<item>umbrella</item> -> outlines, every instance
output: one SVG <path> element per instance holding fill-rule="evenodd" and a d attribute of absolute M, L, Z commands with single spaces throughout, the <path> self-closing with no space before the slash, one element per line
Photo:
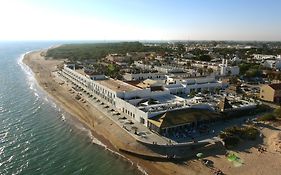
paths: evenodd
<path fill-rule="evenodd" d="M 244 161 L 239 158 L 238 156 L 233 153 L 231 155 L 230 153 L 227 157 L 228 161 L 232 162 L 234 166 L 234 167 L 238 167 L 242 166 Z"/>
<path fill-rule="evenodd" d="M 199 158 L 201 158 L 203 155 L 203 153 L 198 153 L 195 155 Z"/>

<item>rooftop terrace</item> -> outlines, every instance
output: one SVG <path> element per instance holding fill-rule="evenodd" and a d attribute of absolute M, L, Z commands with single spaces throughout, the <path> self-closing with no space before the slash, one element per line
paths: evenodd
<path fill-rule="evenodd" d="M 110 79 L 104 80 L 98 80 L 97 82 L 102 85 L 114 91 L 121 92 L 126 91 L 130 91 L 139 90 L 141 89 L 137 87 L 121 81 L 120 80 L 116 80 L 111 78 Z"/>

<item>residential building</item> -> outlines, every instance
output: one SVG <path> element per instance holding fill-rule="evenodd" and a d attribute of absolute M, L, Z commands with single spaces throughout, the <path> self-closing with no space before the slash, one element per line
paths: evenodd
<path fill-rule="evenodd" d="M 222 82 L 218 81 L 213 77 L 204 77 L 202 78 L 188 79 L 185 81 L 186 93 L 188 94 L 192 92 L 197 92 L 210 91 L 214 91 L 216 89 L 221 89 L 222 87 Z"/>
<path fill-rule="evenodd" d="M 225 76 L 229 75 L 227 76 L 232 76 L 239 75 L 239 67 L 237 66 L 229 66 L 228 64 L 228 60 L 223 59 L 222 64 L 220 66 L 220 74 L 221 76 Z"/>
<path fill-rule="evenodd" d="M 277 83 L 279 84 L 274 84 L 262 85 L 260 89 L 260 99 L 265 101 L 277 103 L 281 103 L 281 83 Z"/>
<path fill-rule="evenodd" d="M 277 69 L 280 70 L 281 68 L 281 59 L 278 59 L 274 60 L 266 60 L 263 62 L 263 66 L 269 68 L 273 69 Z"/>
<path fill-rule="evenodd" d="M 127 81 L 131 81 L 144 80 L 148 79 L 157 80 L 162 80 L 167 79 L 166 75 L 162 73 L 141 73 L 137 74 L 125 73 L 127 74 L 123 75 L 123 78 Z"/>
<path fill-rule="evenodd" d="M 277 57 L 275 55 L 271 55 L 257 54 L 253 54 L 253 59 L 260 61 L 266 60 L 269 59 L 274 59 Z"/>

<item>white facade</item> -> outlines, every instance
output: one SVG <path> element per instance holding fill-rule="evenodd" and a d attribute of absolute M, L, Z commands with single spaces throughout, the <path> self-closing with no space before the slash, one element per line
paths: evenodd
<path fill-rule="evenodd" d="M 216 79 L 211 77 L 208 77 L 204 78 L 190 79 L 186 80 L 186 82 L 185 93 L 190 94 L 188 93 L 195 92 L 212 91 L 214 91 L 216 89 L 222 89 L 222 82 L 215 80 Z"/>
<path fill-rule="evenodd" d="M 194 61 L 196 62 L 192 63 L 192 66 L 199 68 L 210 68 L 216 71 L 219 70 L 219 64 L 218 63 L 214 63 L 202 61 Z"/>
<path fill-rule="evenodd" d="M 174 67 L 170 66 L 155 66 L 154 69 L 155 70 L 159 72 L 166 73 L 174 73 L 183 72 L 185 71 L 181 68 Z"/>
<path fill-rule="evenodd" d="M 263 60 L 270 59 L 274 59 L 277 57 L 275 55 L 271 55 L 257 54 L 253 54 L 253 59 L 262 61 Z"/>
<path fill-rule="evenodd" d="M 189 94 L 192 92 L 215 91 L 214 90 L 223 88 L 223 84 L 221 81 L 217 81 L 214 77 L 203 77 L 199 78 L 194 78 L 183 80 L 176 80 L 172 81 L 175 83 L 171 83 L 164 86 L 168 89 L 169 89 L 171 94 Z"/>
<path fill-rule="evenodd" d="M 279 60 L 265 60 L 263 64 L 264 67 L 275 69 L 279 69 L 280 71 L 281 67 L 281 59 L 277 59 Z"/>
<path fill-rule="evenodd" d="M 85 75 L 83 75 L 69 68 L 65 65 L 63 71 L 62 69 L 62 74 L 63 76 L 71 81 L 78 86 L 83 88 L 87 90 L 88 91 L 92 92 L 97 95 L 98 95 L 107 101 L 109 104 L 114 105 L 115 105 L 116 102 L 115 101 L 117 96 L 120 95 L 120 94 L 106 87 L 101 85 L 98 81 L 94 81 L 89 77 Z"/>
<path fill-rule="evenodd" d="M 130 116 L 137 121 L 147 126 L 147 120 L 151 113 L 140 109 L 134 105 L 139 101 L 145 99 L 160 97 L 164 97 L 165 96 L 170 95 L 170 91 L 167 89 L 158 90 L 153 90 L 150 88 L 145 89 L 141 89 L 126 83 L 119 80 L 108 79 L 106 80 L 92 80 L 87 76 L 81 74 L 73 69 L 70 69 L 66 64 L 61 72 L 61 75 L 91 95 L 97 96 L 109 105 L 117 109 L 118 111 Z"/>
<path fill-rule="evenodd" d="M 99 75 L 88 75 L 89 78 L 93 80 L 102 80 L 106 79 L 106 76 L 101 74 Z"/>
<path fill-rule="evenodd" d="M 134 64 L 138 67 L 142 69 L 149 70 L 155 70 L 159 72 L 166 73 L 175 73 L 184 72 L 184 69 L 176 67 L 166 65 L 160 66 L 153 66 L 145 64 L 143 64 L 143 63 L 139 61 L 135 61 Z"/>
<path fill-rule="evenodd" d="M 146 73 L 132 74 L 126 73 L 123 77 L 124 79 L 128 81 L 141 80 L 149 79 L 156 80 L 162 80 L 166 79 L 166 75 L 161 73 Z"/>
<path fill-rule="evenodd" d="M 104 80 L 93 80 L 86 76 L 81 74 L 65 65 L 61 72 L 62 76 L 69 80 L 78 87 L 82 88 L 84 92 L 85 91 L 90 95 L 97 97 L 110 106 L 114 108 L 121 113 L 126 116 L 128 116 L 140 123 L 148 127 L 148 119 L 156 115 L 169 111 L 177 110 L 187 108 L 208 108 L 209 106 L 205 104 L 203 105 L 196 103 L 192 103 L 180 97 L 171 94 L 170 90 L 181 90 L 184 92 L 189 92 L 193 89 L 197 91 L 200 89 L 210 89 L 220 87 L 220 83 L 215 81 L 214 78 L 197 79 L 187 80 L 183 82 L 187 84 L 181 84 L 182 81 L 174 81 L 174 84 L 168 84 L 167 87 L 161 88 L 151 88 L 141 89 L 126 83 L 119 80 L 110 79 Z M 148 104 L 150 98 L 158 102 L 152 104 Z"/>
<path fill-rule="evenodd" d="M 232 76 L 239 75 L 240 70 L 238 66 L 230 66 L 228 65 L 228 61 L 224 59 L 223 58 L 222 64 L 220 66 L 220 75 L 223 76 L 230 75 Z"/>
<path fill-rule="evenodd" d="M 142 62 L 138 61 L 134 61 L 134 64 L 138 67 L 145 70 L 153 70 L 153 69 L 151 65 L 143 64 Z"/>
<path fill-rule="evenodd" d="M 194 61 L 196 62 L 192 63 L 192 66 L 199 68 L 203 68 L 212 69 L 214 70 L 214 72 L 210 74 L 215 76 L 220 75 L 224 76 L 229 75 L 238 75 L 239 73 L 239 67 L 237 66 L 229 66 L 227 60 L 223 59 L 222 64 L 215 63 L 202 61 Z"/>

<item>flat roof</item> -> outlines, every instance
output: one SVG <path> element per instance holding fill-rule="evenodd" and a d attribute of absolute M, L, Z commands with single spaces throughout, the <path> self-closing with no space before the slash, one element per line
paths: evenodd
<path fill-rule="evenodd" d="M 139 90 L 141 89 L 137 87 L 132 85 L 119 80 L 117 80 L 110 78 L 111 79 L 103 80 L 96 80 L 98 83 L 114 91 L 120 92 L 123 91 L 128 91 Z"/>
<path fill-rule="evenodd" d="M 82 75 L 94 76 L 97 75 L 103 75 L 105 74 L 100 74 L 102 73 L 92 71 L 86 72 L 82 69 L 76 69 L 75 71 L 81 74 Z"/>

